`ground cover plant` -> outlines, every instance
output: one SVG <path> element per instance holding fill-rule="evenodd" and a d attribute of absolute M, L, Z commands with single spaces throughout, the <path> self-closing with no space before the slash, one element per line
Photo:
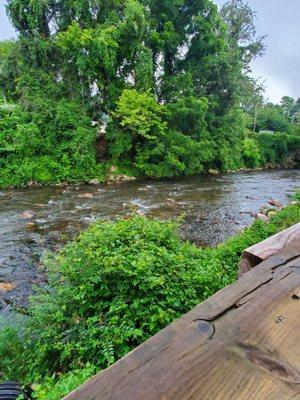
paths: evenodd
<path fill-rule="evenodd" d="M 287 207 L 271 218 L 269 223 L 257 220 L 246 230 L 215 248 L 199 248 L 180 239 L 178 232 L 179 221 L 164 221 L 137 216 L 112 222 L 98 222 L 67 245 L 57 254 L 49 255 L 45 264 L 49 272 L 49 286 L 33 299 L 28 315 L 16 326 L 3 326 L 0 332 L 0 369 L 3 379 L 16 379 L 26 383 L 37 383 L 36 394 L 39 399 L 59 399 L 97 371 L 107 367 L 178 317 L 225 286 L 235 281 L 241 253 L 244 249 L 293 224 L 300 221 L 300 204 L 296 203 Z"/>

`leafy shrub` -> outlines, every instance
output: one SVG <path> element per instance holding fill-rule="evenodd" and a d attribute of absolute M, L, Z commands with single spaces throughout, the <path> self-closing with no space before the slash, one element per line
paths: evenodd
<path fill-rule="evenodd" d="M 209 106 L 208 99 L 204 97 L 198 98 L 191 96 L 184 97 L 182 96 L 176 100 L 178 101 L 168 104 L 167 107 L 168 112 L 167 114 L 168 126 L 171 131 L 176 131 L 186 135 L 188 135 L 194 139 L 198 139 L 199 140 L 208 138 L 207 125 L 206 118 Z"/>
<path fill-rule="evenodd" d="M 34 386 L 34 395 L 36 399 L 41 400 L 60 400 L 66 395 L 78 387 L 93 375 L 96 371 L 94 366 L 88 364 L 80 369 L 76 370 L 63 374 L 48 376 L 44 379 L 42 384 L 38 384 Z"/>
<path fill-rule="evenodd" d="M 85 110 L 77 101 L 67 100 L 62 97 L 62 89 L 54 84 L 49 77 L 42 74 L 39 81 L 29 77 L 23 100 L 23 105 L 10 108 L 0 107 L 0 186 L 7 186 L 11 184 L 21 186 L 32 180 L 42 183 L 47 183 L 65 181 L 82 181 L 97 177 L 102 181 L 105 177 L 106 165 L 97 163 L 95 145 L 96 131 L 87 115 Z M 43 91 L 39 87 L 44 84 Z"/>
<path fill-rule="evenodd" d="M 0 352 L 1 356 L 0 363 L 0 380 L 22 380 L 30 372 L 30 367 L 27 363 L 27 355 L 26 346 L 23 340 L 24 336 L 24 332 L 22 324 L 15 321 L 13 324 L 1 317 L 0 322 L 1 322 L 0 333 Z M 25 327 L 26 323 L 27 322 L 23 321 Z"/>
<path fill-rule="evenodd" d="M 216 149 L 212 165 L 222 171 L 231 170 L 235 170 L 243 167 L 242 152 L 242 143 L 245 137 L 245 132 L 244 117 L 238 108 L 237 110 L 232 110 L 229 115 L 225 116 L 219 117 L 216 123 L 217 127 L 212 130 L 212 136 L 215 148 Z"/>
<path fill-rule="evenodd" d="M 195 174 L 203 172 L 205 163 L 213 159 L 214 153 L 212 142 L 208 140 L 196 141 L 190 137 L 174 131 L 169 133 L 160 140 L 156 140 L 138 148 L 135 160 L 135 164 L 139 171 L 142 171 L 145 175 L 159 178 L 182 175 Z"/>
<path fill-rule="evenodd" d="M 255 140 L 250 138 L 246 138 L 243 142 L 243 157 L 245 165 L 251 168 L 255 168 L 255 167 L 259 166 L 260 161 L 261 157 L 260 152 L 258 145 L 258 144 Z"/>
<path fill-rule="evenodd" d="M 300 201 L 300 189 L 298 189 L 295 194 L 294 197 L 296 201 Z"/>
<path fill-rule="evenodd" d="M 261 155 L 263 165 L 270 164 L 282 164 L 286 158 L 290 151 L 294 151 L 300 148 L 300 140 L 296 137 L 292 135 L 282 134 L 278 133 L 274 134 L 270 133 L 266 133 L 264 134 L 257 134 L 254 136 L 258 143 Z"/>
<path fill-rule="evenodd" d="M 124 89 L 117 102 L 116 109 L 111 114 L 110 122 L 105 137 L 113 163 L 132 171 L 136 175 L 149 176 L 158 178 L 185 175 L 197 174 L 216 166 L 219 170 L 238 169 L 244 166 L 252 168 L 262 165 L 280 165 L 284 162 L 288 154 L 300 148 L 300 137 L 295 135 L 279 134 L 250 134 L 244 131 L 244 120 L 239 110 L 233 110 L 225 117 L 215 118 L 214 123 L 209 125 L 206 118 L 211 105 L 207 98 L 196 98 L 189 94 L 168 104 L 160 104 L 151 92 L 139 92 L 134 89 Z M 43 184 L 65 181 L 69 182 L 86 181 L 96 177 L 101 180 L 105 180 L 107 173 L 107 164 L 97 162 L 95 143 L 97 133 L 86 110 L 77 99 L 67 101 L 64 97 L 64 86 L 53 82 L 51 75 L 40 73 L 39 77 L 23 76 L 22 91 L 22 101 L 19 106 L 0 107 L 0 186 L 6 187 L 12 184 L 20 187 L 30 181 L 37 181 Z"/>
<path fill-rule="evenodd" d="M 32 361 L 40 374 L 78 367 L 90 362 L 100 368 L 105 368 L 176 318 L 196 305 L 203 296 L 204 288 L 213 277 L 208 272 L 200 274 L 196 267 L 199 250 L 189 244 L 181 243 L 175 231 L 178 223 L 156 221 L 136 216 L 129 220 L 121 220 L 117 222 L 102 222 L 93 226 L 64 248 L 57 256 L 48 260 L 47 265 L 51 273 L 51 283 L 55 293 L 44 294 L 35 302 L 32 312 L 31 336 L 35 337 L 34 344 L 39 350 Z"/>
<path fill-rule="evenodd" d="M 117 162 L 123 159 L 130 159 L 132 164 L 141 174 L 154 177 L 167 177 L 179 175 L 199 173 L 203 171 L 205 163 L 212 160 L 214 155 L 214 145 L 208 135 L 204 118 L 207 108 L 207 99 L 182 99 L 172 104 L 167 107 L 159 104 L 153 95 L 149 92 L 140 93 L 133 89 L 131 90 L 124 90 L 118 101 L 116 110 L 113 114 L 114 120 L 111 121 L 107 134 L 110 150 L 113 160 Z M 171 130 L 172 126 L 179 130 Z"/>

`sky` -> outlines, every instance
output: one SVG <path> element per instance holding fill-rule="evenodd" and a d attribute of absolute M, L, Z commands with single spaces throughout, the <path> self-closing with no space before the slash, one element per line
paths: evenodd
<path fill-rule="evenodd" d="M 262 81 L 265 81 L 266 89 L 265 97 L 272 102 L 279 102 L 282 96 L 287 95 L 297 98 L 300 97 L 300 24 L 299 20 L 300 12 L 300 0 L 247 0 L 252 9 L 257 11 L 257 18 L 256 22 L 257 30 L 259 35 L 269 35 L 266 39 L 267 50 L 265 55 L 253 62 L 252 69 L 254 77 L 261 77 Z M 6 0 L 0 0 L 0 40 L 17 36 L 9 21 L 6 15 L 5 8 Z M 226 0 L 214 0 L 219 6 L 225 3 Z"/>

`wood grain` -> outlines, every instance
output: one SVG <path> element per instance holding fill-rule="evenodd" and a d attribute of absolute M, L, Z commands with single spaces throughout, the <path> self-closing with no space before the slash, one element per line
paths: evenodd
<path fill-rule="evenodd" d="M 261 262 L 261 260 L 265 260 L 274 254 L 281 250 L 286 246 L 293 242 L 296 239 L 300 237 L 300 222 L 287 229 L 282 231 L 259 243 L 249 248 L 244 251 L 244 255 L 247 257 L 250 255 L 259 258 Z"/>
<path fill-rule="evenodd" d="M 279 237 L 287 243 L 279 252 L 273 252 L 270 257 L 246 274 L 235 284 L 225 288 L 157 334 L 112 366 L 94 377 L 65 398 L 65 400 L 275 400 L 300 399 L 300 237 L 293 240 Z M 261 254 L 265 256 L 266 249 Z"/>

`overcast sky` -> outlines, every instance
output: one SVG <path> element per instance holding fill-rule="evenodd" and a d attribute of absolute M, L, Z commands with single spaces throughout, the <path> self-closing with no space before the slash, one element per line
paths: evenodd
<path fill-rule="evenodd" d="M 260 35 L 268 35 L 266 42 L 268 48 L 266 54 L 261 58 L 255 61 L 252 67 L 254 76 L 258 77 L 261 76 L 265 81 L 267 88 L 266 93 L 266 97 L 273 102 L 278 102 L 283 95 L 288 95 L 296 98 L 300 97 L 300 0 L 247 0 L 252 9 L 257 10 L 257 30 Z M 5 9 L 6 0 L 0 0 L 0 40 L 10 38 L 16 35 L 6 16 Z M 218 5 L 222 5 L 227 0 L 214 0 Z"/>

